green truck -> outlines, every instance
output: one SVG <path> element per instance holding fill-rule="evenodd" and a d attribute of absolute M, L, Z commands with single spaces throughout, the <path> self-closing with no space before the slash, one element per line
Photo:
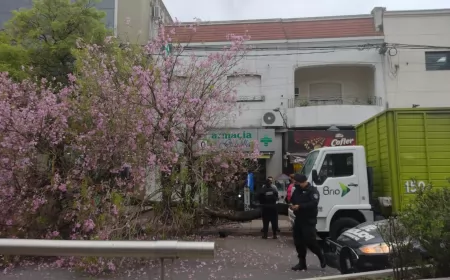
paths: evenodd
<path fill-rule="evenodd" d="M 373 196 L 379 202 L 384 215 L 399 212 L 412 198 L 418 187 L 423 187 L 430 184 L 434 187 L 445 187 L 450 186 L 450 108 L 417 109 L 396 109 L 388 110 L 364 122 L 356 127 L 357 143 L 365 147 L 367 166 L 373 168 Z M 389 206 L 387 210 L 384 206 Z"/>
<path fill-rule="evenodd" d="M 324 147 L 311 152 L 306 159 L 302 171 L 318 189 L 321 195 L 317 227 L 318 236 L 336 238 L 344 231 L 361 223 L 374 220 L 376 215 L 388 216 L 399 212 L 413 197 L 418 188 L 431 184 L 434 188 L 450 186 L 450 108 L 437 108 L 429 109 L 412 108 L 408 109 L 389 109 L 375 116 L 356 126 L 357 146 Z M 292 223 L 295 217 L 293 213 L 289 210 L 289 217 Z"/>

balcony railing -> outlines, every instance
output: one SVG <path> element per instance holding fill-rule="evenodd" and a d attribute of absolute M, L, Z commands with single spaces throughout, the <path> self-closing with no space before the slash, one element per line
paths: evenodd
<path fill-rule="evenodd" d="M 296 98 L 288 100 L 288 108 L 304 107 L 311 106 L 335 105 L 367 105 L 382 106 L 382 98 L 380 97 L 358 98 L 334 98 L 330 99 L 310 98 Z"/>

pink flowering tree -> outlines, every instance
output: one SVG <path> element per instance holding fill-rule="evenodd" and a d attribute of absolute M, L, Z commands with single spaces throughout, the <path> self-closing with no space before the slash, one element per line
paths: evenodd
<path fill-rule="evenodd" d="M 78 78 L 85 94 L 79 96 L 78 122 L 83 129 L 84 146 L 93 145 L 90 149 L 99 151 L 86 158 L 93 167 L 105 166 L 105 170 L 120 170 L 125 164 L 131 167 L 131 182 L 129 186 L 133 192 L 138 186 L 138 193 L 127 197 L 132 201 L 140 201 L 142 206 L 150 204 L 154 206 L 158 221 L 188 229 L 196 227 L 196 216 L 199 212 L 200 204 L 205 203 L 206 193 L 214 197 L 221 196 L 236 180 L 236 173 L 255 167 L 255 159 L 258 155 L 257 145 L 250 152 L 241 147 L 226 149 L 216 145 L 198 145 L 214 129 L 225 124 L 233 123 L 240 110 L 236 102 L 237 95 L 234 89 L 235 85 L 226 76 L 240 70 L 236 68 L 246 52 L 245 37 L 229 35 L 230 44 L 221 51 L 204 56 L 198 56 L 184 51 L 185 47 L 172 41 L 173 30 L 168 31 L 162 28 L 159 36 L 142 50 L 130 45 L 118 48 L 117 42 L 111 39 L 103 46 L 81 46 L 78 56 Z M 94 121 L 87 127 L 85 118 Z M 92 108 L 86 115 L 85 107 Z"/>
<path fill-rule="evenodd" d="M 0 220 L 0 236 L 5 237 L 83 239 L 125 239 L 150 238 L 163 230 L 172 234 L 188 232 L 194 228 L 208 203 L 208 198 L 222 196 L 238 179 L 235 174 L 254 168 L 258 150 L 256 144 L 250 152 L 241 147 L 225 149 L 212 143 L 202 147 L 199 143 L 208 138 L 208 134 L 219 126 L 232 123 L 241 109 L 237 106 L 234 86 L 226 77 L 231 73 L 240 73 L 237 67 L 245 52 L 245 37 L 229 36 L 230 44 L 221 51 L 201 57 L 186 53 L 183 46 L 171 41 L 172 32 L 161 28 L 160 36 L 143 48 L 130 45 L 120 45 L 114 38 L 108 38 L 103 46 L 79 44 L 75 54 L 77 60 L 76 73 L 69 75 L 69 86 L 53 88 L 46 81 L 14 83 L 5 73 L 0 75 L 0 199 L 2 205 Z M 148 205 L 152 206 L 152 215 L 145 214 Z"/>
<path fill-rule="evenodd" d="M 52 88 L 47 86 L 47 81 L 42 80 L 39 85 L 30 81 L 15 83 L 4 73 L 0 73 L 0 202 L 2 206 L 0 213 L 0 234 L 4 237 L 8 236 L 29 237 L 42 237 L 55 231 L 58 232 L 57 225 L 59 218 L 52 208 L 54 200 L 61 200 L 65 187 L 58 184 L 58 167 L 64 158 L 58 156 L 64 144 L 66 132 L 69 128 L 68 119 L 71 113 L 67 101 L 68 96 L 73 92 L 73 87 L 67 87 L 57 92 Z M 53 169 L 53 175 L 47 172 L 49 168 Z M 48 219 L 55 220 L 47 224 Z M 42 220 L 36 219 L 42 216 Z"/>

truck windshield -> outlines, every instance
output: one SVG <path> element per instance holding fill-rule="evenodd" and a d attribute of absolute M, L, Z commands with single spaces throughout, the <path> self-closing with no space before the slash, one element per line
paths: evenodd
<path fill-rule="evenodd" d="M 303 167 L 300 173 L 308 177 L 311 172 L 315 162 L 319 153 L 319 151 L 313 151 L 308 155 L 306 159 Z"/>

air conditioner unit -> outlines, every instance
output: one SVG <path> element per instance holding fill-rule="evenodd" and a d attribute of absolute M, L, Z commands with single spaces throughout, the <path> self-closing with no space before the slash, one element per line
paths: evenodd
<path fill-rule="evenodd" d="M 158 19 L 161 17 L 161 11 L 159 6 L 155 6 L 154 8 L 153 6 L 153 18 Z"/>
<path fill-rule="evenodd" d="M 272 111 L 267 111 L 269 112 L 265 112 L 262 117 L 261 124 L 264 127 L 282 127 L 284 126 L 282 117 L 277 113 Z"/>

